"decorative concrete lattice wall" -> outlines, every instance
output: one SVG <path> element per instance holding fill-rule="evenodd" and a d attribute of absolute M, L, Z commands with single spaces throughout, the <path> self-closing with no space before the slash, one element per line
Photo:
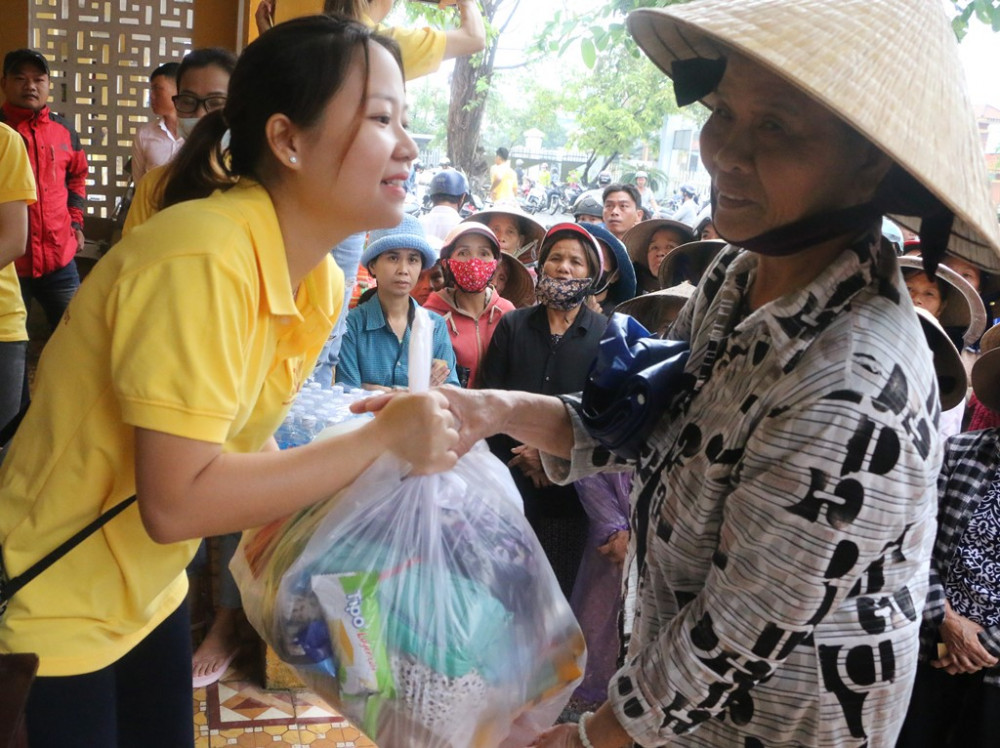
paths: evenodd
<path fill-rule="evenodd" d="M 109 219 L 117 201 L 127 188 L 126 166 L 135 129 L 153 117 L 148 108 L 148 76 L 152 69 L 169 60 L 179 61 L 192 44 L 194 0 L 31 0 L 29 23 L 30 45 L 48 57 L 52 71 L 51 108 L 71 120 L 82 139 L 90 165 L 87 214 Z"/>

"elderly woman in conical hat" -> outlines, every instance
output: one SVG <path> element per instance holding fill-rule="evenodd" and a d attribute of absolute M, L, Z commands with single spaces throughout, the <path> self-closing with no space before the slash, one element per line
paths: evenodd
<path fill-rule="evenodd" d="M 534 218 L 515 206 L 494 206 L 492 208 L 474 213 L 465 220 L 484 224 L 492 230 L 499 240 L 502 251 L 516 257 L 527 266 L 533 265 L 537 260 L 540 243 L 546 232 L 545 227 Z"/>
<path fill-rule="evenodd" d="M 939 0 L 887 0 L 861 5 L 832 0 L 699 0 L 631 13 L 627 25 L 641 48 L 672 80 L 680 104 L 703 100 L 712 112 L 701 134 L 701 157 L 712 179 L 713 224 L 726 243 L 668 333 L 691 346 L 681 386 L 640 449 L 632 496 L 633 547 L 638 570 L 637 611 L 625 663 L 608 684 L 608 701 L 577 725 L 552 727 L 534 739 L 537 746 L 865 746 L 892 747 L 904 716 L 917 660 L 917 632 L 928 588 L 928 568 L 935 527 L 941 446 L 936 426 L 941 407 L 933 363 L 892 249 L 881 242 L 880 221 L 886 213 L 919 231 L 927 273 L 948 249 L 983 269 L 1000 269 L 1000 240 L 953 32 Z M 466 445 L 498 429 L 541 449 L 548 478 L 561 482 L 620 467 L 620 460 L 586 431 L 577 398 L 484 391 L 447 393 Z M 888 38 L 907 38 L 906 48 L 883 42 Z"/>

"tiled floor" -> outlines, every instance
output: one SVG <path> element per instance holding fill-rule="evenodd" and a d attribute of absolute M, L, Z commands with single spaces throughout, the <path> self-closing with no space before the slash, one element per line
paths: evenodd
<path fill-rule="evenodd" d="M 266 746 L 300 748 L 376 748 L 372 742 L 315 695 L 307 691 L 266 691 L 235 667 L 230 669 L 220 682 L 194 691 L 193 713 L 195 748 L 219 748 L 223 746 L 239 746 L 249 748 L 262 748 Z"/>

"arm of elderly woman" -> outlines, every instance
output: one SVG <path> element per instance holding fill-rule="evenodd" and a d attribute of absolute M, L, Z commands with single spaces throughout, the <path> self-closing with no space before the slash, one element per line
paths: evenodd
<path fill-rule="evenodd" d="M 861 415 L 848 403 L 830 398 L 765 418 L 748 440 L 737 483 L 726 497 L 716 556 L 701 591 L 616 675 L 609 690 L 615 718 L 639 744 L 654 745 L 689 731 L 709 717 L 728 711 L 737 719 L 752 701 L 752 689 L 776 670 L 785 658 L 819 625 L 835 617 L 836 634 L 850 633 L 853 646 L 863 647 L 876 663 L 874 673 L 886 672 L 877 664 L 887 643 L 913 637 L 917 613 L 891 601 L 908 597 L 907 583 L 921 583 L 924 571 L 896 569 L 899 557 L 916 566 L 930 521 L 913 523 L 913 514 L 899 511 L 904 502 L 924 502 L 929 520 L 934 508 L 934 477 L 900 419 L 890 412 Z M 896 464 L 887 472 L 862 458 L 846 478 L 844 461 L 824 457 L 823 444 L 846 444 L 864 417 L 897 435 L 901 450 Z M 857 584 L 877 601 L 869 620 L 856 620 L 864 605 L 838 607 Z M 876 695 L 870 693 L 864 709 L 878 708 Z M 860 487 L 864 499 L 852 505 L 850 499 Z M 845 711 L 856 708 L 849 699 L 841 705 Z M 599 748 L 615 744 L 590 739 Z M 646 608 L 642 615 L 656 617 L 657 611 Z M 903 480 L 909 484 L 908 494 L 899 490 Z M 884 588 L 877 587 L 878 574 L 884 575 Z M 802 450 L 804 437 L 814 448 Z M 829 656 L 840 648 L 826 647 Z"/>
<path fill-rule="evenodd" d="M 824 398 L 764 419 L 746 444 L 738 483 L 726 497 L 717 558 L 701 592 L 620 675 L 614 694 L 623 693 L 622 678 L 635 685 L 635 697 L 649 705 L 627 727 L 640 742 L 654 743 L 695 727 L 702 707 L 714 715 L 738 706 L 760 680 L 769 676 L 806 636 L 831 618 L 838 634 L 851 633 L 853 645 L 865 648 L 876 662 L 882 657 L 881 645 L 914 635 L 917 613 L 890 601 L 911 596 L 907 583 L 924 581 L 917 562 L 936 502 L 935 480 L 901 418 L 890 412 L 860 412 L 849 402 Z M 822 445 L 847 444 L 864 418 L 881 434 L 894 433 L 900 456 L 889 471 L 860 455 L 836 458 L 837 452 Z M 856 584 L 869 593 L 874 609 L 864 621 L 863 604 L 837 609 Z M 910 501 L 924 504 L 927 522 L 913 523 L 914 513 L 901 511 Z M 833 657 L 838 649 L 816 642 L 820 657 Z M 623 719 L 629 696 L 616 698 L 615 711 Z M 706 668 L 709 659 L 727 663 L 727 667 Z M 905 630 L 890 628 L 880 614 Z M 915 567 L 908 574 L 898 559 Z M 654 683 L 647 682 L 649 673 L 659 674 Z M 666 709 L 680 700 L 681 708 Z M 842 702 L 845 712 L 854 707 Z"/>

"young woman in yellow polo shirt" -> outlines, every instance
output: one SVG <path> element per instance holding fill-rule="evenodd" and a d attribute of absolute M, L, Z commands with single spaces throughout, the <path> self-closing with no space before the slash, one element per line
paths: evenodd
<path fill-rule="evenodd" d="M 39 365 L 34 400 L 0 470 L 0 542 L 5 569 L 13 577 L 99 514 L 136 492 L 139 500 L 14 595 L 0 629 L 0 652 L 37 652 L 41 667 L 26 710 L 32 748 L 55 746 L 192 746 L 190 646 L 185 569 L 201 538 L 259 525 L 329 496 L 358 476 L 379 454 L 390 450 L 424 473 L 452 467 L 458 433 L 440 394 L 402 395 L 359 434 L 278 452 L 271 437 L 319 353 L 343 300 L 342 278 L 327 250 L 352 231 L 396 225 L 403 215 L 404 182 L 417 149 L 404 129 L 404 87 L 396 46 L 359 24 L 314 16 L 279 25 L 246 48 L 232 77 L 226 107 L 207 116 L 188 145 L 202 153 L 203 178 L 220 188 L 209 197 L 175 204 L 137 228 L 95 266 L 49 343 Z M 229 129 L 229 172 L 223 179 L 209 165 Z"/>

